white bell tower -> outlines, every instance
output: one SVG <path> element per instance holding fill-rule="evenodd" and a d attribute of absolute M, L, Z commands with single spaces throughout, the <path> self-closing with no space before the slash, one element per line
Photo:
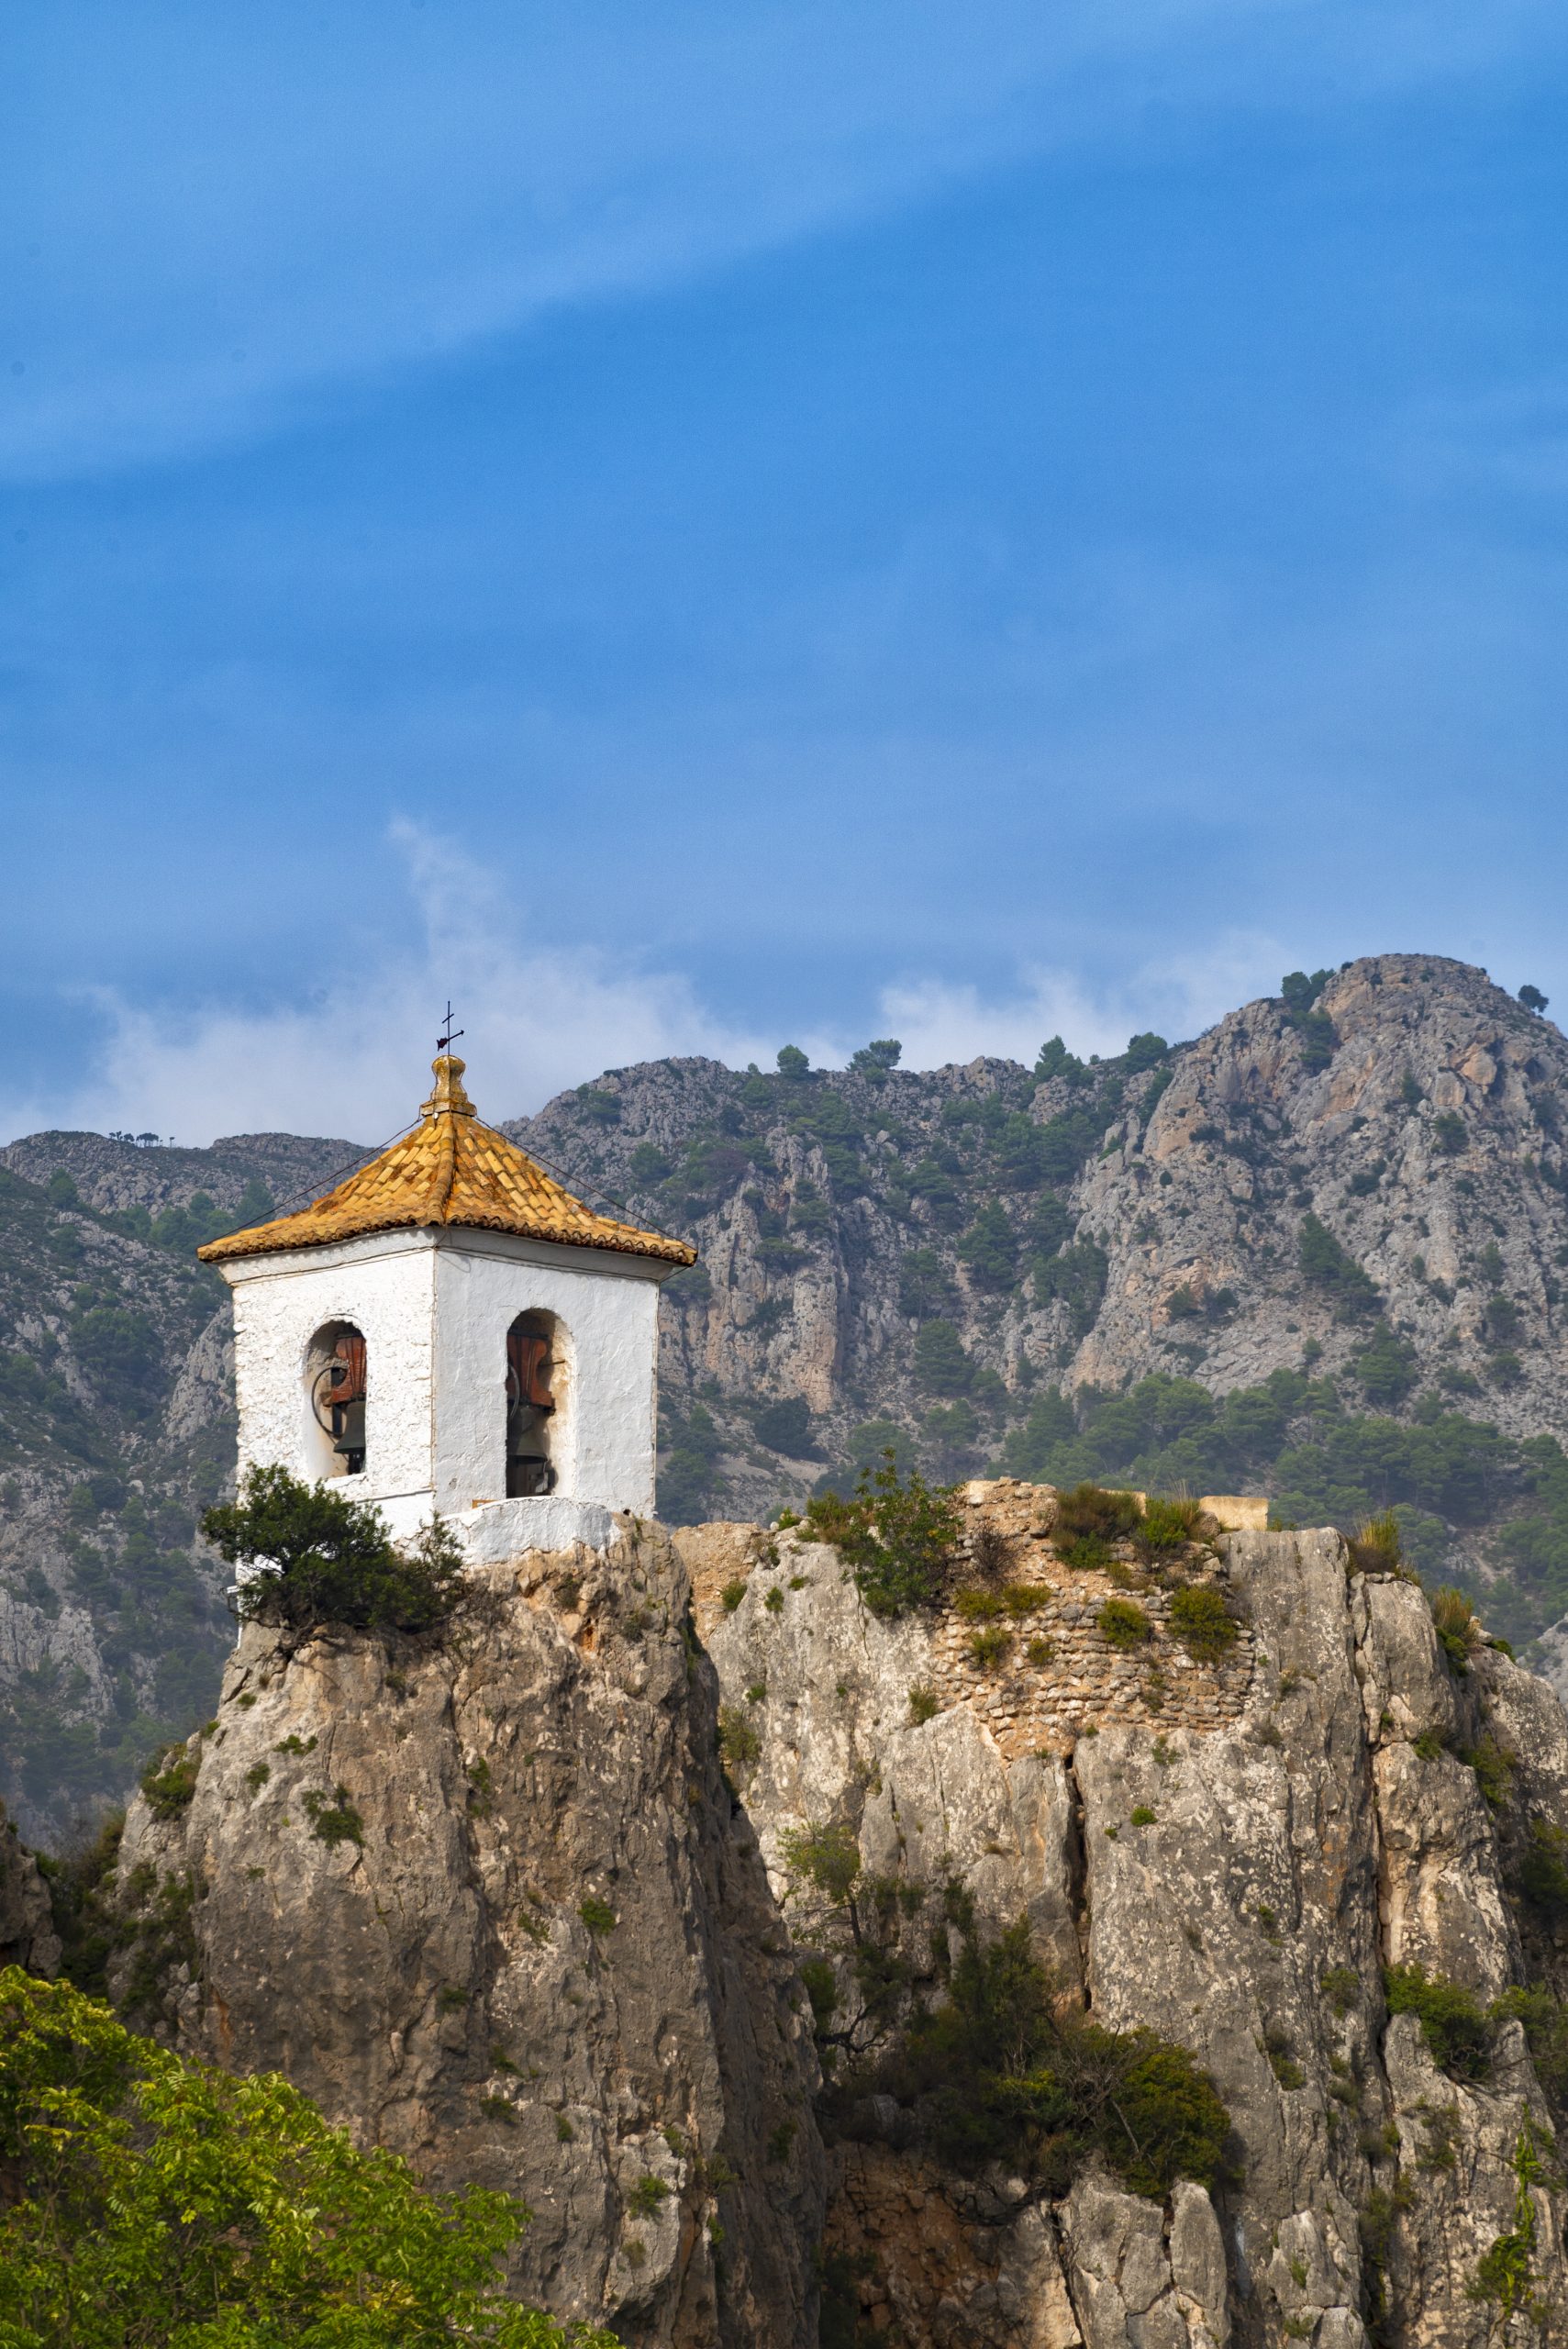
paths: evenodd
<path fill-rule="evenodd" d="M 594 1213 L 477 1116 L 462 1085 L 464 1062 L 445 1052 L 434 1062 L 435 1085 L 415 1130 L 313 1206 L 203 1247 L 233 1290 L 240 1468 L 276 1464 L 380 1506 L 395 1535 L 406 1535 L 437 1510 L 452 1520 L 474 1563 L 502 1561 L 527 1550 L 607 1541 L 613 1510 L 651 1515 L 654 1504 L 658 1286 L 696 1256 L 689 1245 Z"/>

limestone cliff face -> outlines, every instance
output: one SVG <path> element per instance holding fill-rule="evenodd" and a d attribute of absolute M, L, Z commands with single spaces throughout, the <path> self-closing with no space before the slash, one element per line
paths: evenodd
<path fill-rule="evenodd" d="M 32 1854 L 20 1844 L 14 1826 L 0 1811 L 0 1966 L 17 1965 L 31 1974 L 51 1976 L 58 1971 L 61 1945 L 53 1929 L 48 1888 Z"/>
<path fill-rule="evenodd" d="M 1233 2113 L 1244 2176 L 1215 2207 L 1193 2186 L 1164 2211 L 1091 2176 L 1054 2208 L 1005 2180 L 945 2180 L 900 2143 L 896 2115 L 868 2113 L 834 2154 L 828 2239 L 857 2260 L 862 2303 L 910 2341 L 1124 2349 L 1191 2349 L 1302 2340 L 1355 2349 L 1374 2310 L 1400 2349 L 1471 2349 L 1511 2336 L 1470 2292 L 1482 2256 L 1515 2225 L 1515 2160 L 1527 2116 L 1541 2142 L 1552 2121 L 1518 2022 L 1503 2026 L 1485 2084 L 1460 2085 L 1436 2067 L 1415 2015 L 1388 2016 L 1382 1967 L 1417 1964 L 1490 2001 L 1528 1975 L 1555 1980 L 1562 1947 L 1523 1947 L 1508 1877 L 1529 1818 L 1568 1826 L 1568 1723 L 1549 1687 L 1487 1647 L 1457 1679 L 1441 1657 L 1424 1596 L 1408 1583 L 1347 1574 L 1343 1543 L 1324 1533 L 1225 1536 L 1224 1579 L 1255 1632 L 1251 1687 L 1241 1714 L 1209 1729 L 1142 1718 L 1106 1666 L 1078 1674 L 1096 1716 L 1027 1752 L 945 1680 L 940 1634 L 925 1620 L 882 1624 L 867 1614 L 831 1553 L 781 1538 L 775 1564 L 735 1562 L 746 1595 L 709 1621 L 709 1642 L 727 1699 L 748 1708 L 756 1744 L 743 1794 L 784 1911 L 805 1942 L 820 1932 L 820 1901 L 790 1874 L 783 1837 L 806 1821 L 852 1826 L 866 1876 L 921 1888 L 961 1877 L 989 1931 L 1028 1914 L 1037 1947 L 1111 2028 L 1149 2025 L 1196 2053 Z M 1537 2285 L 1568 2326 L 1563 2196 L 1537 2188 Z M 1463 1760 L 1488 1735 L 1514 1762 L 1494 1810 Z M 950 1696 L 932 1719 L 911 1720 L 911 1687 Z"/>
<path fill-rule="evenodd" d="M 320 1640 L 288 1659 L 271 1635 L 247 1629 L 227 1675 L 216 1724 L 193 1743 L 195 1793 L 168 1817 L 133 1804 L 120 1856 L 118 1887 L 131 1926 L 116 1987 L 183 2050 L 239 2069 L 279 2068 L 362 2138 L 396 2148 L 435 2182 L 477 2181 L 522 2194 L 537 2214 L 518 2254 L 517 2288 L 562 2313 L 611 2322 L 628 2343 L 748 2341 L 782 2349 L 812 2336 L 823 2172 L 810 2104 L 817 2076 L 808 2018 L 753 1841 L 738 1825 L 717 1763 L 712 1667 L 687 1639 L 686 1576 L 665 1537 L 628 1524 L 608 1553 L 538 1556 L 495 1575 L 495 1620 L 448 1653 Z"/>
<path fill-rule="evenodd" d="M 1029 1637 L 978 1675 L 942 1613 L 878 1620 L 830 1547 L 737 1523 L 664 1533 L 627 1523 L 607 1554 L 535 1555 L 495 1575 L 497 1618 L 450 1651 L 317 1641 L 292 1657 L 251 1629 L 230 1664 L 216 1724 L 193 1743 L 194 1791 L 133 1805 L 119 1860 L 119 1996 L 183 2049 L 237 2067 L 279 2066 L 363 2138 L 398 2147 L 433 2178 L 509 2187 L 534 2205 L 517 2283 L 558 2311 L 607 2318 L 629 2343 L 815 2349 L 818 2263 L 829 2288 L 828 2343 L 881 2338 L 958 2349 L 1494 2349 L 1542 2335 L 1475 2289 L 1483 2261 L 1527 2219 L 1529 2293 L 1568 2329 L 1567 2199 L 1551 2167 L 1520 2196 L 1520 2147 L 1562 2129 L 1561 2064 L 1545 2094 L 1520 2021 L 1493 2020 L 1487 2054 L 1461 2079 L 1439 2067 L 1416 2013 L 1389 2014 L 1384 1968 L 1416 1965 L 1486 2006 L 1526 1983 L 1568 1994 L 1568 1934 L 1519 1896 L 1531 1839 L 1568 1829 L 1568 1723 L 1551 1689 L 1483 1640 L 1457 1670 L 1417 1586 L 1354 1571 L 1334 1533 L 1222 1535 L 1211 1578 L 1249 1628 L 1223 1676 L 1185 1658 L 1160 1614 L 1135 1674 L 1092 1626 L 1098 1578 L 1067 1569 L 1046 1542 L 1052 1497 L 1037 1487 L 974 1485 L 964 1516 L 1006 1534 L 1015 1575 L 1035 1586 Z M 1233 2116 L 1236 2177 L 1150 2201 L 1093 2165 L 1055 2196 L 998 2171 L 944 2172 L 891 2095 L 823 2102 L 799 1965 L 827 1951 L 849 2015 L 857 1997 L 830 1898 L 790 1864 L 792 1829 L 848 1829 L 870 1899 L 906 1917 L 962 1886 L 984 1940 L 1025 1916 L 1065 1996 L 1114 2031 L 1147 2026 L 1194 2052 Z"/>

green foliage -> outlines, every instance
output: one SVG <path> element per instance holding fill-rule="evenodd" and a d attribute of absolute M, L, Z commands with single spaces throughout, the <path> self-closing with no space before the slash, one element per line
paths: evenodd
<path fill-rule="evenodd" d="M 1379 1300 L 1375 1286 L 1337 1239 L 1313 1212 L 1304 1217 L 1298 1230 L 1298 1265 L 1307 1284 L 1327 1292 L 1336 1299 L 1337 1318 L 1344 1319 L 1366 1319 L 1377 1311 Z"/>
<path fill-rule="evenodd" d="M 1091 1239 L 1062 1249 L 1052 1256 L 1036 1259 L 1032 1275 L 1035 1301 L 1043 1308 L 1055 1301 L 1067 1305 L 1073 1334 L 1082 1336 L 1094 1322 L 1105 1293 L 1109 1261 L 1106 1252 Z"/>
<path fill-rule="evenodd" d="M 807 1055 L 795 1045 L 786 1044 L 779 1050 L 775 1060 L 781 1075 L 791 1082 L 799 1082 L 808 1076 L 810 1066 Z"/>
<path fill-rule="evenodd" d="M 902 1050 L 901 1041 L 892 1039 L 873 1041 L 854 1052 L 849 1065 L 857 1074 L 873 1077 L 884 1076 L 898 1065 Z"/>
<path fill-rule="evenodd" d="M 1476 2082 L 1488 2077 L 1492 2053 L 1487 2020 L 1473 1994 L 1459 1984 L 1428 1974 L 1420 1965 L 1385 1966 L 1385 1990 L 1390 2014 L 1414 2013 L 1418 2018 L 1427 2045 L 1438 2065 L 1456 2080 Z"/>
<path fill-rule="evenodd" d="M 1399 1574 L 1405 1565 L 1400 1521 L 1393 1510 L 1384 1510 L 1368 1519 L 1347 1542 L 1351 1568 L 1362 1573 Z"/>
<path fill-rule="evenodd" d="M 1465 1594 L 1452 1586 L 1441 1588 L 1430 1595 L 1429 1601 L 1438 1639 L 1451 1670 L 1461 1676 L 1468 1672 L 1471 1657 L 1482 1638 L 1472 1601 Z"/>
<path fill-rule="evenodd" d="M 1239 1626 L 1219 1591 L 1207 1585 L 1193 1584 L 1174 1591 L 1170 1601 L 1169 1618 L 1172 1633 L 1195 1657 L 1206 1662 L 1218 1662 L 1239 1640 Z"/>
<path fill-rule="evenodd" d="M 1006 1213 L 995 1200 L 983 1206 L 957 1246 L 960 1259 L 968 1265 L 977 1288 L 1001 1293 L 1013 1287 L 1017 1271 L 1018 1239 Z"/>
<path fill-rule="evenodd" d="M 1538 1015 L 1543 1014 L 1548 1007 L 1549 998 L 1533 984 L 1526 983 L 1518 989 L 1518 1000 L 1528 1010 Z"/>
<path fill-rule="evenodd" d="M 238 1604 L 241 1615 L 304 1637 L 321 1628 L 429 1632 L 450 1626 L 467 1610 L 475 1591 L 465 1576 L 458 1542 L 439 1519 L 431 1520 L 404 1551 L 394 1546 L 378 1509 L 335 1494 L 328 1485 L 306 1484 L 279 1465 L 250 1469 L 238 1502 L 207 1510 L 202 1530 L 228 1563 L 261 1569 L 240 1587 Z"/>
<path fill-rule="evenodd" d="M 756 1410 L 752 1417 L 753 1431 L 761 1443 L 792 1459 L 821 1458 L 821 1452 L 814 1438 L 812 1413 L 805 1397 L 796 1396 L 766 1404 Z"/>
<path fill-rule="evenodd" d="M 1151 1807 L 1145 1805 L 1136 1805 L 1129 1814 L 1129 1824 L 1137 1828 L 1157 1823 L 1157 1813 Z"/>
<path fill-rule="evenodd" d="M 951 1310 L 955 1298 L 951 1281 L 938 1252 L 928 1245 L 909 1251 L 901 1260 L 899 1269 L 899 1311 L 909 1319 L 929 1320 L 945 1317 Z"/>
<path fill-rule="evenodd" d="M 961 1531 L 957 1506 L 950 1490 L 929 1486 L 916 1472 L 901 1478 L 891 1449 L 873 1475 L 861 1478 L 854 1499 L 847 1500 L 832 1492 L 814 1497 L 807 1508 L 807 1522 L 817 1538 L 835 1543 L 851 1567 L 865 1602 L 878 1616 L 894 1617 L 912 1608 L 935 1605 L 946 1593 Z"/>
<path fill-rule="evenodd" d="M 1056 1077 L 1065 1077 L 1071 1085 L 1085 1084 L 1090 1081 L 1084 1063 L 1066 1049 L 1061 1035 L 1051 1038 L 1040 1047 L 1033 1073 L 1038 1082 L 1046 1082 Z"/>
<path fill-rule="evenodd" d="M 973 1379 L 973 1366 L 956 1327 L 945 1319 L 934 1319 L 924 1323 L 917 1333 L 914 1354 L 917 1383 L 928 1393 L 950 1397 L 966 1394 Z"/>
<path fill-rule="evenodd" d="M 1132 1492 L 1108 1490 L 1084 1482 L 1060 1495 L 1051 1535 L 1058 1542 L 1095 1536 L 1106 1542 L 1127 1537 L 1138 1526 L 1141 1514 L 1136 1496 Z"/>
<path fill-rule="evenodd" d="M 720 1755 L 728 1770 L 738 1774 L 760 1759 L 761 1741 L 757 1730 L 741 1708 L 726 1704 L 719 1707 L 717 1733 Z"/>
<path fill-rule="evenodd" d="M 600 1896 L 589 1895 L 579 1905 L 578 1915 L 589 1932 L 596 1938 L 615 1931 L 619 1920 L 610 1904 Z"/>
<path fill-rule="evenodd" d="M 1151 1626 L 1146 1611 L 1133 1600 L 1112 1598 L 1106 1599 L 1099 1609 L 1095 1620 L 1100 1632 L 1114 1648 L 1129 1650 L 1147 1642 L 1151 1636 Z"/>
<path fill-rule="evenodd" d="M 785 1830 L 780 1836 L 780 1850 L 787 1866 L 836 1905 L 849 1901 L 861 1871 L 861 1857 L 856 1835 L 847 1824 L 808 1823 L 798 1830 Z"/>
<path fill-rule="evenodd" d="M 1433 1119 L 1430 1131 L 1434 1146 L 1442 1155 L 1456 1156 L 1466 1149 L 1468 1137 L 1462 1119 L 1454 1110 L 1443 1110 Z"/>
<path fill-rule="evenodd" d="M 1012 1635 L 1006 1627 L 994 1624 L 977 1630 L 971 1634 L 968 1644 L 971 1654 L 977 1666 L 985 1671 L 997 1667 L 1005 1661 L 1012 1647 Z"/>
<path fill-rule="evenodd" d="M 295 2089 L 272 2075 L 237 2078 L 195 2066 L 130 2032 L 67 1983 L 40 1983 L 13 1968 L 0 1976 L 0 2338 L 20 2349 L 430 2349 L 460 2340 L 506 2349 L 543 2349 L 573 2339 L 581 2349 L 614 2349 L 606 2333 L 569 2332 L 504 2295 L 497 2265 L 528 2217 L 511 2198 L 473 2188 L 449 2197 L 426 2192 L 395 2154 L 359 2152 Z"/>
<path fill-rule="evenodd" d="M 1347 1965 L 1331 1965 L 1325 1969 L 1319 1978 L 1319 1987 L 1338 2016 L 1344 2017 L 1358 2001 L 1361 1994 L 1361 1977 L 1354 1968 Z"/>
<path fill-rule="evenodd" d="M 627 2199 L 628 2210 L 636 2216 L 646 2219 L 653 2217 L 672 2192 L 669 2185 L 655 2174 L 647 2173 L 636 2181 Z"/>
<path fill-rule="evenodd" d="M 932 1689 L 922 1684 L 913 1685 L 908 1693 L 908 1708 L 911 1723 L 920 1725 L 935 1718 L 941 1709 L 940 1698 Z"/>
<path fill-rule="evenodd" d="M 1518 1758 L 1511 1749 L 1502 1743 L 1492 1730 L 1485 1729 L 1473 1745 L 1464 1748 L 1458 1757 L 1474 1772 L 1484 1798 L 1493 1809 L 1506 1809 L 1511 1798 Z"/>
<path fill-rule="evenodd" d="M 178 1816 L 191 1802 L 195 1792 L 201 1760 L 199 1745 L 193 1749 L 183 1743 L 165 1750 L 140 1780 L 140 1787 L 156 1817 L 166 1820 Z"/>
<path fill-rule="evenodd" d="M 1033 1954 L 1028 1920 L 1021 1920 L 984 1948 L 972 1926 L 965 1928 L 946 2001 L 911 2021 L 906 2045 L 885 2068 L 884 2084 L 916 2110 L 918 2126 L 941 2160 L 968 2172 L 996 2162 L 1051 2193 L 1063 2191 L 1086 2162 L 1097 2155 L 1136 2193 L 1162 2199 L 1180 2177 L 1212 2186 L 1225 2175 L 1229 2116 L 1210 2078 L 1184 2049 L 1149 2032 L 1112 2032 L 1059 2003 L 1053 1981 Z"/>
<path fill-rule="evenodd" d="M 339 1784 L 334 1790 L 331 1799 L 317 1791 L 307 1791 L 303 1798 L 303 1806 L 310 1820 L 313 1835 L 330 1848 L 348 1841 L 358 1846 L 363 1843 L 363 1819 L 350 1800 L 347 1788 Z"/>
<path fill-rule="evenodd" d="M 1512 1881 L 1518 1893 L 1544 1921 L 1554 1928 L 1568 1921 L 1568 1830 L 1538 1817 L 1529 1820 L 1525 1847 L 1514 1868 Z"/>
<path fill-rule="evenodd" d="M 746 1581 L 738 1577 L 727 1581 L 720 1593 L 721 1601 L 728 1613 L 733 1613 L 739 1609 L 746 1594 L 747 1586 Z"/>
<path fill-rule="evenodd" d="M 1151 1497 L 1133 1531 L 1133 1540 L 1140 1555 L 1151 1560 L 1162 1557 L 1202 1539 L 1203 1514 L 1200 1504 L 1194 1499 Z"/>
<path fill-rule="evenodd" d="M 1152 1031 L 1133 1034 L 1129 1040 L 1123 1060 L 1124 1070 L 1129 1074 L 1139 1074 L 1156 1065 L 1165 1059 L 1170 1048 L 1164 1039 Z"/>
<path fill-rule="evenodd" d="M 1396 1335 L 1385 1320 L 1378 1320 L 1368 1341 L 1352 1359 L 1353 1372 L 1368 1401 L 1384 1408 L 1396 1407 L 1415 1386 L 1419 1373 L 1415 1350 L 1408 1341 Z"/>
<path fill-rule="evenodd" d="M 1514 2226 L 1496 2239 L 1479 2264 L 1471 2297 L 1496 2305 L 1504 2320 L 1521 2313 L 1543 2324 L 1551 2312 L 1536 2288 L 1533 2263 L 1537 2236 L 1537 2218 L 1533 2188 L 1547 2178 L 1547 2168 L 1536 2147 L 1528 2109 L 1523 2117 L 1511 2166 L 1516 2178 Z"/>

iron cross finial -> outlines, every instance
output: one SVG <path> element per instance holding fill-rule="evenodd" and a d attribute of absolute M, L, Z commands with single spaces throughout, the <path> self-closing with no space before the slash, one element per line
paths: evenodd
<path fill-rule="evenodd" d="M 448 1053 L 454 1040 L 464 1035 L 466 1030 L 452 1029 L 453 1010 L 449 998 L 444 1018 L 444 1032 L 438 1040 L 437 1051 L 441 1053 Z"/>

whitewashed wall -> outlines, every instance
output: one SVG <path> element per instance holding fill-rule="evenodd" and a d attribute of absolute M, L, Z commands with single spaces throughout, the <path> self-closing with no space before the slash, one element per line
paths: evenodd
<path fill-rule="evenodd" d="M 654 1500 L 658 1285 L 672 1268 L 651 1260 L 572 1250 L 474 1230 L 386 1234 L 221 1265 L 234 1294 L 240 1468 L 279 1462 L 306 1478 L 319 1473 L 306 1375 L 310 1342 L 327 1322 L 351 1321 L 367 1343 L 366 1465 L 361 1475 L 334 1480 L 336 1490 L 383 1504 L 395 1532 L 408 1532 L 434 1508 L 456 1519 L 474 1556 L 501 1557 L 523 1547 L 608 1538 L 608 1509 L 651 1514 Z M 506 1332 L 520 1312 L 550 1312 L 558 1323 L 555 1411 L 549 1438 L 558 1482 L 550 1497 L 506 1501 Z"/>

